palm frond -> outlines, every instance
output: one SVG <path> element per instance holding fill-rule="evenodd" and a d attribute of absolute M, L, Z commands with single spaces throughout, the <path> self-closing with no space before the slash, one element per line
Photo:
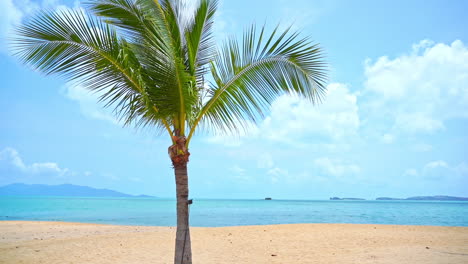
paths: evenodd
<path fill-rule="evenodd" d="M 213 60 L 216 53 L 216 46 L 213 39 L 212 32 L 212 26 L 218 2 L 217 0 L 201 0 L 190 23 L 186 26 L 185 33 L 186 59 L 185 63 L 187 70 L 191 76 L 194 76 L 195 80 L 194 85 L 198 95 L 197 104 L 192 107 L 192 111 L 187 113 L 187 121 L 189 126 L 192 126 L 197 114 L 201 110 L 203 97 L 203 93 L 205 89 L 205 76 L 209 70 L 209 62 Z"/>
<path fill-rule="evenodd" d="M 121 29 L 124 35 L 128 36 L 131 42 L 132 48 L 139 63 L 146 71 L 142 77 L 146 83 L 151 84 L 146 91 L 152 103 L 158 106 L 159 112 L 161 116 L 169 117 L 178 116 L 178 113 L 183 112 L 184 99 L 181 94 L 179 87 L 184 88 L 186 76 L 184 73 L 184 68 L 181 64 L 180 51 L 182 47 L 180 41 L 180 37 L 173 38 L 179 35 L 178 28 L 177 19 L 172 11 L 171 6 L 165 5 L 161 6 L 159 2 L 148 0 L 96 0 L 88 3 L 88 5 L 97 16 L 104 18 L 104 22 L 116 26 Z"/>
<path fill-rule="evenodd" d="M 325 90 L 326 72 L 326 65 L 323 60 L 323 53 L 318 44 L 314 44 L 307 38 L 300 38 L 296 32 L 291 33 L 289 28 L 278 34 L 278 27 L 266 39 L 264 26 L 258 36 L 254 25 L 245 33 L 241 45 L 236 39 L 232 38 L 224 45 L 216 59 L 211 65 L 211 71 L 214 81 L 210 93 L 211 97 L 202 108 L 190 132 L 189 140 L 199 122 L 206 126 L 221 131 L 228 132 L 237 131 L 244 128 L 247 120 L 258 122 L 275 98 L 285 93 L 297 94 L 305 97 L 314 103 L 319 102 Z"/>
<path fill-rule="evenodd" d="M 170 87 L 165 90 L 166 93 L 178 98 L 178 102 L 175 102 L 171 105 L 178 107 L 177 115 L 174 119 L 176 128 L 183 136 L 185 133 L 185 127 L 187 118 L 191 119 L 192 110 L 198 101 L 199 93 L 196 84 L 196 78 L 187 68 L 185 63 L 187 60 L 187 48 L 184 36 L 187 27 L 191 18 L 190 14 L 184 13 L 183 10 L 185 9 L 181 1 L 162 0 L 158 2 L 155 2 L 155 6 L 160 10 L 163 15 L 165 28 L 171 48 L 171 54 L 168 54 L 171 68 L 173 72 L 174 81 Z"/>
<path fill-rule="evenodd" d="M 195 75 L 197 70 L 203 70 L 206 65 L 214 58 L 215 52 L 215 44 L 213 40 L 211 30 L 216 9 L 218 4 L 217 0 L 212 1 L 206 0 L 202 0 L 195 13 L 193 20 L 187 28 L 185 35 L 187 50 L 187 65 L 189 70 L 192 75 Z M 199 75 L 201 76 L 205 73 L 204 71 Z"/>
<path fill-rule="evenodd" d="M 95 0 L 84 3 L 84 4 L 92 12 L 96 15 L 105 18 L 104 22 L 114 25 L 120 28 L 130 35 L 134 34 L 143 35 L 147 31 L 152 29 L 151 21 L 146 18 L 144 10 L 141 9 L 139 5 L 136 5 L 134 0 Z"/>
<path fill-rule="evenodd" d="M 128 42 L 118 37 L 116 31 L 110 26 L 94 18 L 79 10 L 64 10 L 56 12 L 43 11 L 28 22 L 17 28 L 17 36 L 13 41 L 13 49 L 16 55 L 25 63 L 37 70 L 47 74 L 59 74 L 69 81 L 78 82 L 89 90 L 101 93 L 100 100 L 104 101 L 107 106 L 115 106 L 114 112 L 127 124 L 149 115 L 159 115 L 157 108 L 153 107 L 148 111 L 144 112 L 142 107 L 152 104 L 145 91 L 144 70 L 140 65 Z"/>

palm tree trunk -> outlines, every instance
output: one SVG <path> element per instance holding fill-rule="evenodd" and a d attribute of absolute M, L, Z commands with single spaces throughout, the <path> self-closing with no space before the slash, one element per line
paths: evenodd
<path fill-rule="evenodd" d="M 186 138 L 179 135 L 179 131 L 175 129 L 175 136 L 173 136 L 173 145 L 168 148 L 168 153 L 174 167 L 176 186 L 177 208 L 177 225 L 176 236 L 175 251 L 174 264 L 192 264 L 191 244 L 189 226 L 189 199 L 188 201 L 189 194 L 188 183 L 187 166 L 190 154 L 186 145 Z"/>
<path fill-rule="evenodd" d="M 174 168 L 175 174 L 176 185 L 177 207 L 177 229 L 176 234 L 175 255 L 174 264 L 192 264 L 191 244 L 189 225 L 189 206 L 188 195 L 189 191 L 188 186 L 188 182 L 187 167 L 185 163 L 185 166 L 178 166 Z"/>

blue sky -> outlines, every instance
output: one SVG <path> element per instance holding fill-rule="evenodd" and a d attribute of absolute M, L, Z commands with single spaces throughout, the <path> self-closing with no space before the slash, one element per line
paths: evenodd
<path fill-rule="evenodd" d="M 445 195 L 468 196 L 468 36 L 466 12 L 468 5 L 465 1 L 303 1 L 296 0 L 250 1 L 224 1 L 220 5 L 215 25 L 216 38 L 221 40 L 228 36 L 241 34 L 251 23 L 286 26 L 294 22 L 293 27 L 320 43 L 326 52 L 331 69 L 327 97 L 321 105 L 313 106 L 305 100 L 285 95 L 280 97 L 273 103 L 271 111 L 261 123 L 235 138 L 231 137 L 200 134 L 192 141 L 189 171 L 191 197 L 199 198 L 257 198 L 270 197 L 288 199 L 326 199 L 331 196 L 374 198 L 380 196 L 403 197 L 418 195 Z M 167 152 L 170 141 L 166 135 L 160 136 L 150 129 L 138 131 L 130 127 L 122 128 L 109 111 L 102 108 L 93 96 L 81 88 L 68 85 L 58 77 L 41 75 L 25 67 L 8 54 L 5 38 L 11 35 L 10 28 L 40 8 L 79 7 L 80 1 L 50 0 L 1 0 L 0 5 L 3 14 L 0 20 L 0 185 L 16 182 L 53 184 L 70 183 L 117 190 L 128 193 L 173 197 L 175 192 L 174 178 Z"/>

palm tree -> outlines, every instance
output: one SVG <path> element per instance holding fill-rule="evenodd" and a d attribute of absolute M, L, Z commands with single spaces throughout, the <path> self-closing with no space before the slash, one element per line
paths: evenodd
<path fill-rule="evenodd" d="M 199 0 L 193 12 L 187 12 L 187 6 L 182 0 L 93 0 L 85 4 L 86 11 L 82 9 L 51 11 L 41 11 L 17 28 L 12 47 L 15 54 L 22 62 L 43 73 L 61 75 L 67 80 L 99 93 L 106 107 L 112 107 L 124 125 L 150 126 L 167 132 L 172 142 L 168 150 L 175 173 L 177 204 L 177 225 L 175 255 L 175 263 L 192 263 L 188 210 L 189 200 L 187 165 L 189 158 L 189 144 L 197 128 L 201 126 L 212 132 L 231 133 L 243 129 L 247 123 L 260 121 L 268 107 L 277 96 L 286 93 L 296 94 L 317 102 L 325 90 L 326 66 L 323 61 L 321 49 L 307 38 L 299 38 L 298 33 L 289 29 L 281 30 L 277 27 L 269 33 L 263 26 L 259 29 L 253 26 L 246 30 L 241 41 L 231 38 L 220 48 L 216 48 L 212 35 L 212 26 L 218 0 Z"/>

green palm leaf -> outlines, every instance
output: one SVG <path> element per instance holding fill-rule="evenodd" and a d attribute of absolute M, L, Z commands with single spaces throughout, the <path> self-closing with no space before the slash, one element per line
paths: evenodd
<path fill-rule="evenodd" d="M 27 23 L 17 29 L 18 36 L 13 42 L 13 50 L 17 56 L 27 64 L 46 74 L 59 74 L 68 80 L 78 82 L 89 90 L 102 92 L 100 99 L 106 101 L 107 105 L 116 105 L 115 111 L 121 117 L 125 117 L 126 124 L 134 118 L 142 118 L 141 109 L 136 108 L 136 101 L 145 106 L 150 103 L 146 93 L 142 75 L 144 69 L 139 65 L 135 55 L 129 45 L 124 39 L 118 38 L 115 30 L 109 26 L 79 10 L 66 10 L 53 13 L 49 12 L 42 12 Z M 157 112 L 153 110 L 153 115 Z"/>
<path fill-rule="evenodd" d="M 195 126 L 199 123 L 216 131 L 229 132 L 238 131 L 246 127 L 246 120 L 257 122 L 263 117 L 265 112 L 276 97 L 285 93 L 297 94 L 305 97 L 314 103 L 319 102 L 325 90 L 326 72 L 326 65 L 323 61 L 323 53 L 317 44 L 313 44 L 306 38 L 299 38 L 297 33 L 290 33 L 290 27 L 279 35 L 277 27 L 266 39 L 264 26 L 258 36 L 254 26 L 245 33 L 241 44 L 234 38 L 228 40 L 219 52 L 215 60 L 211 64 L 211 71 L 214 81 L 209 92 L 211 97 L 203 106 L 196 119 Z M 189 136 L 189 141 L 194 132 L 193 128 Z"/>

